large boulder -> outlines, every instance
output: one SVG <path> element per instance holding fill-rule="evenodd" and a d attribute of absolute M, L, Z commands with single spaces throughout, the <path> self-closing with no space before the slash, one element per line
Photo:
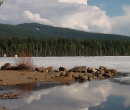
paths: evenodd
<path fill-rule="evenodd" d="M 53 67 L 52 66 L 48 66 L 50 67 L 45 68 L 45 72 L 48 72 L 46 73 L 51 72 L 53 71 Z"/>
<path fill-rule="evenodd" d="M 11 66 L 11 64 L 9 63 L 5 63 L 4 66 L 1 67 L 2 70 L 8 70 Z"/>
<path fill-rule="evenodd" d="M 96 73 L 97 71 L 97 69 L 89 67 L 87 69 L 88 74 L 89 73 Z"/>
<path fill-rule="evenodd" d="M 78 72 L 85 73 L 86 71 L 86 66 L 82 66 L 78 67 L 75 67 L 69 70 L 69 72 Z"/>
<path fill-rule="evenodd" d="M 61 72 L 60 76 L 66 76 L 66 71 L 61 71 L 60 74 Z"/>
<path fill-rule="evenodd" d="M 71 78 L 73 77 L 74 72 L 69 72 L 65 74 Z"/>
<path fill-rule="evenodd" d="M 105 70 L 99 70 L 100 75 L 101 74 L 105 74 Z"/>
<path fill-rule="evenodd" d="M 105 66 L 101 66 L 100 65 L 99 70 L 105 70 L 106 67 Z"/>
<path fill-rule="evenodd" d="M 75 79 L 79 79 L 80 73 L 75 73 L 71 76 Z"/>
<path fill-rule="evenodd" d="M 86 75 L 80 75 L 79 78 L 80 80 L 87 81 L 88 80 L 88 76 Z"/>
<path fill-rule="evenodd" d="M 118 74 L 117 70 L 113 69 L 108 70 L 112 73 L 113 73 L 114 77 L 115 76 Z"/>
<path fill-rule="evenodd" d="M 41 72 L 45 72 L 45 68 L 43 67 L 38 67 L 34 69 L 36 70 L 34 71 Z"/>
<path fill-rule="evenodd" d="M 63 67 L 61 67 L 60 66 L 59 71 L 67 71 L 67 69 Z"/>
<path fill-rule="evenodd" d="M 108 68 L 104 66 L 100 66 L 99 69 L 100 70 L 108 71 Z"/>

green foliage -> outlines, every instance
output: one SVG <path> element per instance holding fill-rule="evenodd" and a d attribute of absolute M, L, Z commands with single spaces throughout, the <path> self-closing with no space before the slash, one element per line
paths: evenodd
<path fill-rule="evenodd" d="M 0 37 L 0 56 L 3 56 L 5 52 L 7 56 L 14 56 L 15 54 L 22 53 L 26 53 L 36 57 L 47 56 L 120 56 L 125 56 L 130 55 L 130 40 L 89 40 L 91 39 L 83 40 L 74 39 L 64 38 L 56 38 L 58 39 L 52 38 L 47 39 L 43 38 L 39 39 L 32 37 L 27 38 L 15 37 L 8 38 L 4 37 Z M 24 61 L 23 59 L 22 61 Z"/>
<path fill-rule="evenodd" d="M 65 28 L 56 27 L 44 25 L 36 23 L 24 23 L 26 24 L 12 25 L 0 24 L 0 37 L 10 37 L 17 36 L 27 38 L 31 37 L 40 38 L 68 38 L 84 40 L 86 39 L 103 40 L 129 40 L 130 38 L 130 37 L 121 35 L 109 34 L 93 33 L 81 31 Z"/>
<path fill-rule="evenodd" d="M 130 37 L 126 36 L 110 34 L 93 33 L 80 31 L 75 30 L 66 28 L 62 28 L 44 25 L 36 23 L 26 23 L 24 24 L 14 25 L 10 25 L 0 24 L 0 56 L 2 56 L 6 53 L 7 56 L 14 56 L 15 54 L 22 53 L 26 53 L 36 57 L 43 56 L 116 56 L 118 55 L 122 56 L 126 55 L 130 55 Z"/>

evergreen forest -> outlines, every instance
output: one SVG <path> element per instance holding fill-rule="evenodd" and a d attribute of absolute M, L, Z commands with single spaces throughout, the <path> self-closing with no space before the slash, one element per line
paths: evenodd
<path fill-rule="evenodd" d="M 93 40 L 86 39 L 88 40 L 83 40 L 64 38 L 56 38 L 58 39 L 52 38 L 47 39 L 45 38 L 40 38 L 40 39 L 32 37 L 27 38 L 15 37 L 8 38 L 4 37 L 0 37 L 0 56 L 3 56 L 5 53 L 8 57 L 12 57 L 17 54 L 17 55 L 20 53 L 26 53 L 34 57 L 53 56 L 125 56 L 130 55 L 130 41 L 128 40 L 94 40 L 92 39 Z"/>
<path fill-rule="evenodd" d="M 5 53 L 8 57 L 14 57 L 12 56 L 17 55 L 20 53 L 26 53 L 34 57 L 53 56 L 125 56 L 130 55 L 130 38 L 129 36 L 117 35 L 113 34 L 93 33 L 75 30 L 73 29 L 56 27 L 44 25 L 36 23 L 26 23 L 22 24 L 14 25 L 0 24 L 0 56 L 3 57 Z"/>

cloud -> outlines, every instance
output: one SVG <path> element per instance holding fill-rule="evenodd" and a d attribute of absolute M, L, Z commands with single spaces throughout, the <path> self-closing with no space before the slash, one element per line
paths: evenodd
<path fill-rule="evenodd" d="M 38 106 L 39 108 L 43 106 L 44 103 L 44 109 L 50 110 L 52 108 L 56 110 L 88 110 L 89 106 L 90 107 L 96 106 L 105 101 L 109 93 L 111 86 L 110 88 L 110 84 L 102 85 L 104 84 L 98 85 L 99 83 L 97 82 L 96 86 L 98 87 L 93 87 L 89 86 L 89 82 L 87 82 L 82 84 L 76 83 L 70 86 L 60 86 L 47 89 L 43 89 L 38 91 L 33 91 L 33 92 L 29 97 L 25 97 L 25 102 L 28 104 L 34 105 L 32 104 L 36 102 L 34 101 L 41 100 L 37 103 L 39 104 Z M 25 108 L 28 109 L 28 108 L 29 107 Z M 50 106 L 51 104 L 51 108 Z"/>
<path fill-rule="evenodd" d="M 98 32 L 98 31 L 106 33 L 111 31 L 111 26 L 109 22 L 109 18 L 110 17 L 106 16 L 106 13 L 98 8 L 99 7 L 94 7 L 86 6 L 88 7 L 81 6 L 83 7 L 78 10 L 80 11 L 67 15 L 69 16 L 65 16 L 62 21 L 61 24 L 62 27 L 67 27 L 80 30 L 89 31 Z"/>
<path fill-rule="evenodd" d="M 124 10 L 125 14 L 126 15 L 130 15 L 130 5 L 123 5 L 122 9 Z"/>
<path fill-rule="evenodd" d="M 87 0 L 57 0 L 60 2 L 72 3 L 83 4 L 87 5 Z"/>
<path fill-rule="evenodd" d="M 45 18 L 41 18 L 40 15 L 36 13 L 34 14 L 27 10 L 25 12 L 24 10 L 23 16 L 28 19 L 34 22 L 36 22 L 44 24 L 52 25 L 54 24 Z"/>
<path fill-rule="evenodd" d="M 117 16 L 110 18 L 110 22 L 112 27 L 112 33 L 120 34 L 124 35 L 122 34 L 129 35 L 130 37 L 130 30 L 129 32 L 130 26 L 130 6 L 128 5 L 123 5 L 122 10 L 123 8 L 124 14 L 121 16 Z"/>
<path fill-rule="evenodd" d="M 80 30 L 92 32 L 111 33 L 130 35 L 130 31 L 128 30 L 130 27 L 130 20 L 129 22 L 130 16 L 130 7 L 129 5 L 125 5 L 121 8 L 124 12 L 124 14 L 119 16 L 109 17 L 106 13 L 106 12 L 96 6 L 90 6 L 87 4 L 87 0 L 27 0 L 29 1 L 23 0 L 17 0 L 11 1 L 13 0 L 6 0 L 8 1 L 4 1 L 4 3 L 0 8 L 0 23 L 15 24 L 30 22 L 37 22 L 42 24 L 51 25 L 59 27 L 65 27 Z M 104 6 L 103 3 L 102 6 Z"/>

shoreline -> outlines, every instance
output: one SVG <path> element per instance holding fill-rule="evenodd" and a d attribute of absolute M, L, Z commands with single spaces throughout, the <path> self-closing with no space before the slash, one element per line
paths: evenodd
<path fill-rule="evenodd" d="M 14 70 L 0 70 L 0 86 L 12 86 L 22 84 L 34 83 L 43 82 L 53 82 L 57 81 L 56 82 L 68 81 L 72 81 L 75 79 L 68 76 L 64 77 L 59 77 L 60 73 L 61 72 L 52 72 L 48 73 L 44 72 L 34 72 Z"/>

